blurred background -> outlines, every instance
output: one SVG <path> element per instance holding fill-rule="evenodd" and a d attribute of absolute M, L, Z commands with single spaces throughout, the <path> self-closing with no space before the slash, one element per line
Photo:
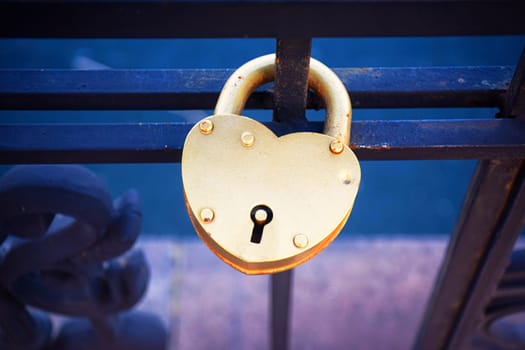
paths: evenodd
<path fill-rule="evenodd" d="M 294 269 L 291 330 L 291 349 L 408 349 L 414 339 L 449 237 L 452 232 L 476 164 L 472 161 L 363 161 L 361 186 L 350 218 L 337 241 L 312 261 Z M 107 184 L 114 198 L 133 186 L 138 189 L 142 199 L 144 220 L 143 239 L 138 243 L 145 251 L 151 267 L 152 276 L 147 295 L 138 307 L 160 316 L 170 332 L 170 349 L 268 349 L 268 276 L 244 276 L 223 264 L 197 240 L 184 206 L 179 164 L 87 164 Z M 275 39 L 153 40 L 25 40 L 0 40 L 0 69 L 129 69 L 236 68 L 252 58 L 275 51 Z M 311 55 L 331 67 L 397 67 L 424 66 L 515 65 L 525 44 L 525 36 L 487 36 L 479 37 L 313 39 Z M 0 123 L 36 123 L 195 122 L 210 114 L 211 110 L 167 111 L 9 111 L 1 110 Z M 493 108 L 443 109 L 354 109 L 354 120 L 377 119 L 445 119 L 494 118 L 498 110 Z M 261 120 L 271 120 L 271 111 L 248 110 L 245 115 Z M 306 116 L 312 120 L 322 120 L 325 112 L 309 110 Z M 11 166 L 1 165 L 0 176 Z M 523 318 L 512 323 L 525 324 Z"/>
<path fill-rule="evenodd" d="M 362 165 L 362 183 L 353 212 L 341 235 L 447 235 L 451 233 L 475 165 L 475 161 L 363 161 Z M 0 69 L 29 69 L 52 68 L 56 69 L 195 68 L 236 68 L 252 58 L 275 51 L 275 41 L 271 39 L 149 40 L 0 40 Z M 312 55 L 332 68 L 347 67 L 515 65 L 525 42 L 525 36 L 496 36 L 490 37 L 381 38 L 313 39 Z M 179 164 L 122 164 L 116 165 L 97 164 L 89 165 L 107 184 L 115 197 L 131 186 L 139 190 L 143 201 L 144 223 L 143 234 L 178 238 L 195 237 L 184 207 Z M 211 113 L 210 109 L 185 111 L 0 111 L 0 123 L 45 123 L 189 121 L 194 122 Z M 489 108 L 448 109 L 355 109 L 353 119 L 358 120 L 371 119 L 493 118 L 498 110 Z M 271 111 L 249 110 L 244 114 L 260 120 L 271 120 Z M 307 111 L 308 118 L 318 120 L 324 119 L 324 111 Z M 0 166 L 0 174 L 6 171 L 10 166 Z"/>

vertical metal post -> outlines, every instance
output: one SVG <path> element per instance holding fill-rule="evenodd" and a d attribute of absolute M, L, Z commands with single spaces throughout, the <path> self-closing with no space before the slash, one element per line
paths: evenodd
<path fill-rule="evenodd" d="M 482 326 L 486 325 L 486 309 L 492 299 L 509 263 L 515 243 L 523 229 L 523 221 L 525 210 L 525 168 L 522 161 L 522 167 L 514 185 L 509 202 L 504 211 L 495 231 L 493 240 L 485 253 L 485 257 L 481 262 L 476 278 L 472 283 L 468 296 L 449 341 L 448 349 L 470 349 L 473 338 Z"/>
<path fill-rule="evenodd" d="M 273 120 L 280 123 L 296 125 L 306 124 L 305 112 L 308 88 L 307 81 L 309 69 L 311 42 L 311 38 L 289 39 L 277 38 L 275 75 Z"/>
<path fill-rule="evenodd" d="M 463 208 L 454 233 L 449 242 L 446 254 L 423 320 L 415 347 L 416 350 L 437 350 L 446 349 L 452 335 L 457 329 L 458 322 L 464 308 L 468 301 L 470 292 L 479 276 L 480 270 L 488 256 L 489 249 L 493 243 L 501 216 L 510 198 L 512 190 L 521 166 L 521 162 L 510 160 L 502 161 L 490 160 L 480 162 L 473 177 Z M 515 243 L 510 238 L 506 243 L 512 247 Z"/>
<path fill-rule="evenodd" d="M 503 108 L 501 113 L 503 117 L 517 117 L 521 119 L 525 119 L 525 47 L 522 52 L 514 73 L 512 80 L 506 95 Z"/>
<path fill-rule="evenodd" d="M 283 39 L 277 38 L 274 97 L 274 109 L 273 120 L 286 125 L 299 126 L 306 124 L 305 112 L 308 87 L 307 82 L 311 45 L 311 38 Z M 289 348 L 290 341 L 289 332 L 291 308 L 290 303 L 292 292 L 293 270 L 271 275 L 271 308 L 270 312 L 271 332 L 271 350 L 285 350 Z"/>
<path fill-rule="evenodd" d="M 289 270 L 271 275 L 271 349 L 276 350 L 285 350 L 289 348 L 290 341 L 289 332 L 291 308 L 290 303 L 292 292 L 293 270 Z"/>
<path fill-rule="evenodd" d="M 473 177 L 463 208 L 454 233 L 450 240 L 444 260 L 425 314 L 415 346 L 416 350 L 461 349 L 468 348 L 468 341 L 483 323 L 485 318 L 484 310 L 488 305 L 508 264 L 511 252 L 522 229 L 522 208 L 518 205 L 524 194 L 519 192 L 524 191 L 525 160 L 488 160 L 480 162 Z M 502 116 L 524 118 L 525 94 L 525 50 L 521 57 L 505 99 L 506 104 L 502 109 Z"/>

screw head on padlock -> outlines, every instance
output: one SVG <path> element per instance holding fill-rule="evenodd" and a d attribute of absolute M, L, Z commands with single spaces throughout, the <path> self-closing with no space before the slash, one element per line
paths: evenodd
<path fill-rule="evenodd" d="M 349 217 L 360 184 L 361 172 L 357 158 L 349 147 L 351 116 L 351 103 L 345 87 L 333 71 L 315 59 L 311 58 L 308 85 L 323 98 L 327 110 L 324 133 L 300 132 L 278 137 L 264 125 L 252 119 L 240 115 L 249 96 L 257 87 L 274 79 L 275 54 L 258 57 L 240 67 L 227 81 L 219 97 L 214 115 L 206 118 L 195 125 L 189 133 L 184 144 L 181 165 L 186 206 L 193 225 L 198 235 L 219 258 L 236 269 L 247 274 L 275 273 L 295 267 L 316 255 L 331 243 L 339 233 Z"/>

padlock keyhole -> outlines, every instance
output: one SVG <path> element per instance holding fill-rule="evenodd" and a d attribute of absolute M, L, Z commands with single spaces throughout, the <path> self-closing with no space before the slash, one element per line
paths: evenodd
<path fill-rule="evenodd" d="M 250 241 L 253 243 L 259 244 L 261 242 L 264 228 L 264 226 L 271 222 L 273 218 L 273 212 L 268 206 L 264 205 L 257 205 L 251 210 L 250 217 L 254 224 Z"/>

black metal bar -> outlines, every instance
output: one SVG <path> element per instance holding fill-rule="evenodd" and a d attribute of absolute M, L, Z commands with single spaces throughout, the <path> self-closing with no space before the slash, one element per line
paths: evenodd
<path fill-rule="evenodd" d="M 291 308 L 290 301 L 292 292 L 293 278 L 293 270 L 288 270 L 283 272 L 271 275 L 271 350 L 285 350 L 289 348 L 289 332 Z"/>
<path fill-rule="evenodd" d="M 505 117 L 514 117 L 525 118 L 525 47 L 522 52 L 518 63 L 512 79 L 512 83 L 509 88 L 506 94 L 504 106 L 501 114 Z"/>
<path fill-rule="evenodd" d="M 305 111 L 306 107 L 308 86 L 307 81 L 310 60 L 311 42 L 311 38 L 299 39 L 284 39 L 278 38 L 277 43 L 275 72 L 274 105 L 273 121 L 291 124 L 306 124 Z"/>
<path fill-rule="evenodd" d="M 514 166 L 521 166 L 520 171 L 514 182 L 504 211 L 500 214 L 498 223 L 493 229 L 491 240 L 482 252 L 478 252 L 479 258 L 478 270 L 474 279 L 470 284 L 467 297 L 449 341 L 448 349 L 466 349 L 473 334 L 484 324 L 485 317 L 485 310 L 495 292 L 508 264 L 515 243 L 523 229 L 525 208 L 525 174 L 524 161 L 514 162 Z"/>
<path fill-rule="evenodd" d="M 522 331 L 522 325 L 518 323 L 495 322 L 500 321 L 505 317 L 513 315 L 525 311 L 525 249 L 517 249 L 512 252 L 510 262 L 506 255 L 500 257 L 508 266 L 500 281 L 496 291 L 492 295 L 490 302 L 485 303 L 484 308 L 484 315 L 481 316 L 483 324 L 475 333 L 472 343 L 474 347 L 484 349 L 494 349 L 523 348 L 523 340 L 519 338 Z M 519 215 L 523 218 L 524 207 Z M 516 201 L 523 203 L 523 198 Z M 525 194 L 524 190 L 520 195 Z"/>
<path fill-rule="evenodd" d="M 222 86 L 232 72 L 228 69 L 213 70 L 187 69 L 183 70 L 113 70 L 91 71 L 57 70 L 0 70 L 0 109 L 38 110 L 79 109 L 86 110 L 184 109 L 213 109 Z M 497 67 L 359 68 L 334 69 L 349 91 L 354 108 L 410 107 L 503 107 L 503 95 L 509 86 L 515 67 Z M 253 93 L 247 104 L 248 108 L 273 108 L 272 92 L 267 90 Z M 318 109 L 323 107 L 322 101 L 311 93 L 308 97 L 308 107 Z"/>
<path fill-rule="evenodd" d="M 520 249 L 512 252 L 510 262 L 506 259 L 503 260 L 509 265 L 505 271 L 496 290 L 484 310 L 485 318 L 485 325 L 479 332 L 482 337 L 484 332 L 487 339 L 494 338 L 494 334 L 491 330 L 490 324 L 502 317 L 525 311 L 525 250 Z"/>
<path fill-rule="evenodd" d="M 525 5 L 519 0 L 502 1 L 492 0 L 481 1 L 448 0 L 409 1 L 403 0 L 382 1 L 364 0 L 316 1 L 273 1 L 269 0 L 235 1 L 168 1 L 148 0 L 126 1 L 78 1 L 34 0 L 30 1 L 4 1 L 0 3 L 0 37 L 77 38 L 158 38 L 179 37 L 183 38 L 220 37 L 330 37 L 353 36 L 411 36 L 523 34 L 525 29 L 521 20 Z"/>
<path fill-rule="evenodd" d="M 310 62 L 311 38 L 277 38 L 275 70 L 274 98 L 273 121 L 289 127 L 298 126 L 303 127 L 307 125 L 305 114 L 308 86 L 307 82 Z M 293 270 L 288 270 L 271 276 L 271 350 L 288 350 L 290 343 L 289 331 L 292 311 L 290 302 L 292 291 Z"/>
<path fill-rule="evenodd" d="M 496 226 L 492 228 L 490 240 L 484 250 L 479 252 L 477 270 L 475 275 L 469 286 L 469 291 L 461 307 L 461 312 L 458 316 L 455 326 L 448 340 L 448 349 L 462 349 L 469 345 L 479 328 L 485 325 L 487 316 L 485 312 L 494 295 L 508 265 L 512 251 L 516 241 L 523 229 L 525 208 L 525 161 L 521 160 L 513 164 L 518 172 L 514 182 L 506 184 L 510 190 L 509 197 L 499 213 L 495 217 L 498 221 Z M 525 80 L 525 50 L 521 56 L 506 96 L 503 111 L 509 113 L 503 116 L 514 116 L 523 117 Z"/>
<path fill-rule="evenodd" d="M 493 296 L 493 299 L 490 305 L 487 309 L 487 314 L 491 314 L 493 312 L 498 312 L 499 305 L 503 304 L 502 300 L 514 299 L 518 298 L 525 299 L 525 249 L 521 248 L 513 251 L 507 268 L 499 284 L 496 292 Z M 525 308 L 525 303 L 521 305 Z"/>
<path fill-rule="evenodd" d="M 104 163 L 179 162 L 185 137 L 192 125 L 187 123 L 134 123 L 128 124 L 7 124 L 0 125 L 0 163 L 6 164 L 17 163 Z M 482 159 L 525 159 L 525 122 L 515 119 L 499 119 L 497 120 L 438 120 L 416 121 L 356 121 L 352 123 L 352 135 L 351 146 L 360 160 Z M 310 122 L 304 130 L 322 132 L 323 122 Z M 276 123 L 265 123 L 269 127 L 280 134 L 280 125 Z"/>
<path fill-rule="evenodd" d="M 525 210 L 525 162 L 523 157 L 516 157 L 516 160 L 488 160 L 480 162 L 475 173 L 454 233 L 448 245 L 447 252 L 438 277 L 415 345 L 416 349 L 434 350 L 443 349 L 465 349 L 473 339 L 477 330 L 487 320 L 485 312 L 508 264 L 508 258 L 523 227 L 523 214 Z M 503 106 L 504 116 L 509 116 L 522 107 L 522 92 L 524 85 L 525 60 L 523 54 L 504 100 L 512 105 Z"/>
<path fill-rule="evenodd" d="M 519 171 L 522 165 L 522 161 L 507 160 L 503 161 L 490 160 L 480 162 L 475 173 L 455 231 L 449 243 L 444 261 L 438 277 L 414 349 L 429 350 L 446 349 L 457 325 L 474 284 L 479 277 L 480 270 L 488 257 L 489 250 L 497 235 L 502 216 L 508 203 Z"/>

